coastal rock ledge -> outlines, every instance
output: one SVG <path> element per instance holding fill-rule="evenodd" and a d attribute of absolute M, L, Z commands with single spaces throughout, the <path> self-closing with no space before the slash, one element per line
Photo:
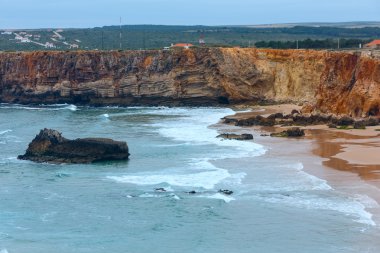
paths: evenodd
<path fill-rule="evenodd" d="M 37 135 L 29 145 L 24 155 L 18 156 L 18 159 L 29 160 L 36 162 L 58 163 L 91 163 L 100 161 L 117 160 L 127 160 L 129 156 L 128 147 L 126 142 L 115 141 L 111 139 L 99 138 L 89 138 L 70 140 L 63 137 L 61 133 L 55 130 L 45 128 Z"/>

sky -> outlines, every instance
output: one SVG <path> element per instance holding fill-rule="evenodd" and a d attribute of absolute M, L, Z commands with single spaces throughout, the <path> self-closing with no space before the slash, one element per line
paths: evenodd
<path fill-rule="evenodd" d="M 380 21 L 380 0 L 0 0 L 0 29 L 30 28 L 76 28 L 97 27 L 107 25 L 118 25 L 121 16 L 123 24 L 155 24 L 178 25 L 249 25 L 283 23 L 318 22 L 374 21 Z"/>

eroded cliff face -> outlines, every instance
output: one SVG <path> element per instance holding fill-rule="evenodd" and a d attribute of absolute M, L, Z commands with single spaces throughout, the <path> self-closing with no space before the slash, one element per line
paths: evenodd
<path fill-rule="evenodd" d="M 380 108 L 380 61 L 353 53 L 341 53 L 321 51 L 291 50 L 270 50 L 227 48 L 202 48 L 185 50 L 155 51 L 93 52 L 40 52 L 0 53 L 0 101 L 14 103 L 70 103 L 100 105 L 112 104 L 125 105 L 211 105 L 231 103 L 260 102 L 310 102 L 315 110 L 360 116 L 365 115 L 379 115 Z"/>

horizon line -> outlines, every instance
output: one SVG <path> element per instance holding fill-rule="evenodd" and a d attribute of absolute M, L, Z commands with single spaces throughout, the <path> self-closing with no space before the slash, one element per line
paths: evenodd
<path fill-rule="evenodd" d="M 186 25 L 180 24 L 182 25 L 174 24 L 122 24 L 122 26 L 174 26 L 195 27 L 234 27 L 250 27 L 255 28 L 253 27 L 268 26 L 265 28 L 271 28 L 270 26 L 279 26 L 303 24 L 310 24 L 308 25 L 314 24 L 318 25 L 319 24 L 338 24 L 361 23 L 379 23 L 380 27 L 380 20 L 370 20 L 366 21 L 337 21 L 331 22 L 327 21 L 305 22 L 295 22 L 273 23 L 247 24 L 230 25 L 224 24 L 217 25 L 191 24 Z M 111 25 L 96 26 L 86 27 L 44 27 L 22 28 L 4 28 L 0 27 L 0 31 L 9 30 L 34 30 L 57 29 L 89 29 L 109 27 L 116 26 L 120 26 L 120 24 L 115 24 Z M 276 27 L 272 27 L 272 28 L 276 28 Z"/>

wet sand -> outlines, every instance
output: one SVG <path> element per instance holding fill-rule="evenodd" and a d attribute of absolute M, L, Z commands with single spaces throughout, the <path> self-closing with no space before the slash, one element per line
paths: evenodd
<path fill-rule="evenodd" d="M 324 125 L 314 126 L 301 127 L 305 132 L 306 136 L 297 141 L 308 140 L 311 142 L 300 144 L 301 146 L 307 145 L 307 150 L 313 154 L 322 158 L 322 164 L 328 168 L 336 170 L 354 173 L 362 179 L 374 185 L 380 189 L 380 132 L 376 131 L 380 126 L 372 127 L 368 127 L 364 130 L 356 129 L 343 130 L 339 129 L 331 129 Z M 289 114 L 293 109 L 300 110 L 300 106 L 287 104 L 285 105 L 278 105 L 255 107 L 252 112 L 246 112 L 238 113 L 232 118 L 243 119 L 258 115 L 267 116 L 270 114 L 279 112 Z M 249 127 L 257 131 L 267 133 L 282 131 L 288 127 L 279 127 Z M 268 137 L 265 139 L 261 139 L 264 143 L 268 142 L 269 146 L 274 145 L 270 142 L 283 142 L 287 143 L 294 142 L 294 139 L 286 138 L 276 138 Z M 275 140 L 268 141 L 268 138 Z M 319 174 L 317 170 L 312 170 Z M 377 199 L 380 199 L 380 195 Z"/>
<path fill-rule="evenodd" d="M 317 143 L 312 153 L 327 159 L 323 164 L 331 168 L 343 171 L 349 171 L 358 174 L 363 180 L 367 180 L 375 184 L 380 188 L 380 137 L 374 132 L 375 135 L 371 136 L 366 136 L 362 134 L 356 134 L 361 130 L 355 130 L 355 132 L 346 133 L 341 131 L 327 130 L 313 129 L 307 131 L 310 133 L 308 137 L 312 139 Z"/>

